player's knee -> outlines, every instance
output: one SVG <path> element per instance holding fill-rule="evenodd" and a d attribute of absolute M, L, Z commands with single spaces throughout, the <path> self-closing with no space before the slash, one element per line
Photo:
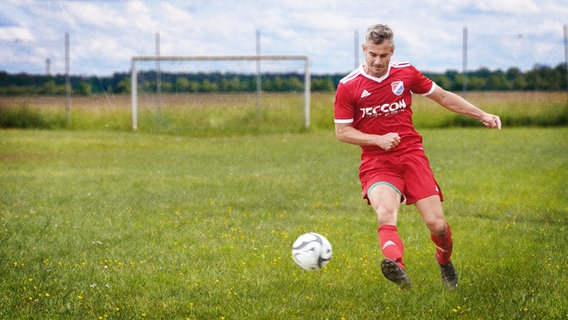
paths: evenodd
<path fill-rule="evenodd" d="M 382 206 L 378 206 L 375 211 L 377 212 L 379 226 L 387 224 L 394 225 L 396 225 L 397 215 L 397 213 L 396 208 L 391 208 Z"/>
<path fill-rule="evenodd" d="M 436 220 L 427 221 L 426 224 L 431 233 L 437 236 L 444 236 L 447 231 L 447 224 L 445 220 L 446 219 L 434 219 Z"/>

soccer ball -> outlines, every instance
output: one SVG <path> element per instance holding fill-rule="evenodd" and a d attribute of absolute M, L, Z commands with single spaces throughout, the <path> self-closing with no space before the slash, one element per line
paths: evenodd
<path fill-rule="evenodd" d="M 321 269 L 330 262 L 332 255 L 332 248 L 330 242 L 323 236 L 314 232 L 310 232 L 299 236 L 292 246 L 292 256 L 295 262 L 303 269 L 309 271 L 316 271 Z"/>

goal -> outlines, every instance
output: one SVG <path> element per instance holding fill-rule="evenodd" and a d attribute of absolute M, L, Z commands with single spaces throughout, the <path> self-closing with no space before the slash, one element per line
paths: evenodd
<path fill-rule="evenodd" d="M 257 66 L 256 70 L 257 74 L 257 104 L 260 108 L 260 99 L 262 88 L 261 84 L 260 61 L 296 61 L 303 62 L 304 67 L 303 72 L 304 80 L 303 84 L 304 88 L 303 96 L 304 104 L 304 121 L 303 126 L 308 129 L 310 125 L 310 90 L 311 84 L 310 61 L 308 56 L 300 55 L 253 55 L 249 56 L 135 56 L 131 58 L 131 118 L 132 130 L 138 130 L 138 65 L 142 62 L 156 62 L 156 72 L 158 76 L 157 94 L 160 94 L 159 76 L 160 70 L 159 63 L 163 61 L 166 62 L 186 62 L 231 61 L 257 61 Z"/>

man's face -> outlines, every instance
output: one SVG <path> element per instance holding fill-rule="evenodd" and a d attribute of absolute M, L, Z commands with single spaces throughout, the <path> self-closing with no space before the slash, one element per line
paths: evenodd
<path fill-rule="evenodd" d="M 365 69 L 366 73 L 372 76 L 376 77 L 380 77 L 386 74 L 390 60 L 394 52 L 394 47 L 389 41 L 385 41 L 381 44 L 375 44 L 371 42 L 367 42 L 362 46 L 365 57 L 366 65 Z"/>

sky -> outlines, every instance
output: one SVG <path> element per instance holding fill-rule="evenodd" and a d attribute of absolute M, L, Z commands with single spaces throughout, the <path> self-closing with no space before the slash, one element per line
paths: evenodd
<path fill-rule="evenodd" d="M 257 31 L 260 35 L 260 52 L 264 55 L 305 55 L 309 57 L 311 72 L 315 74 L 340 74 L 349 72 L 364 59 L 360 51 L 365 31 L 370 25 L 381 23 L 389 25 L 394 30 L 396 47 L 393 60 L 409 61 L 424 72 L 461 71 L 463 66 L 463 33 L 467 27 L 467 70 L 476 70 L 482 68 L 507 70 L 513 66 L 524 71 L 532 69 L 536 64 L 554 67 L 565 62 L 564 26 L 568 23 L 568 1 L 564 0 L 329 0 L 220 0 L 139 1 L 99 0 L 85 1 L 27 0 L 3 0 L 0 4 L 0 71 L 12 73 L 46 74 L 48 60 L 51 74 L 65 74 L 65 34 L 69 33 L 70 53 L 70 74 L 106 76 L 119 72 L 129 72 L 131 56 L 150 56 L 156 54 L 156 34 L 159 34 L 159 51 L 161 56 L 198 56 L 255 55 L 257 48 Z"/>

